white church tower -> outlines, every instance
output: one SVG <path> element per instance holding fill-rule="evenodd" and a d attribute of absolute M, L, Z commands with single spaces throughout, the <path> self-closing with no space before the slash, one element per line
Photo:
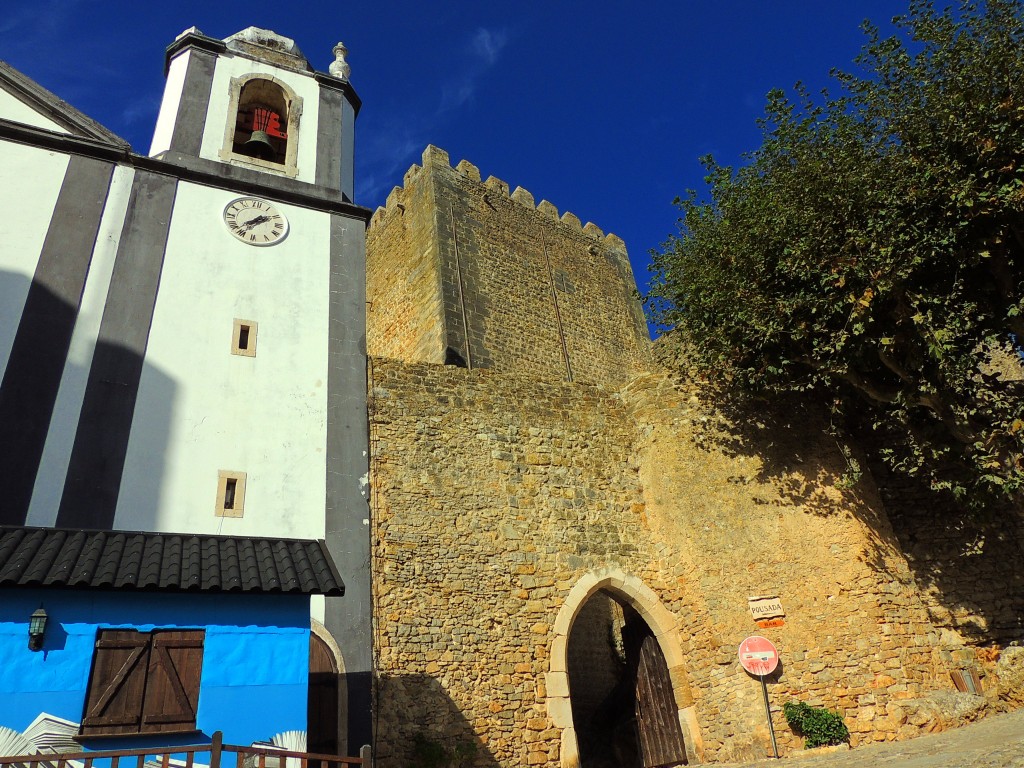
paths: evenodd
<path fill-rule="evenodd" d="M 4 282 L 26 295 L 0 308 L 0 374 L 7 368 L 0 400 L 0 455 L 16 465 L 0 482 L 0 524 L 69 528 L 324 540 L 346 586 L 346 597 L 313 599 L 313 627 L 325 673 L 341 671 L 346 696 L 326 691 L 344 715 L 334 728 L 335 743 L 309 744 L 313 752 L 355 749 L 370 741 L 370 607 L 365 329 L 365 227 L 371 211 L 353 204 L 354 122 L 360 106 L 340 42 L 326 72 L 315 71 L 292 40 L 253 26 L 221 41 L 193 29 L 180 34 L 167 50 L 165 92 L 148 157 L 130 152 L 122 141 L 17 74 L 3 70 L 0 140 L 11 134 L 10 162 L 41 189 L 25 212 L 25 247 L 6 258 L 26 280 Z"/>

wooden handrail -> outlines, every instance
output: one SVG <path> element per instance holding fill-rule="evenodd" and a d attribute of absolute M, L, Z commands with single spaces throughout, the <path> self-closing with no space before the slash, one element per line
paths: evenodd
<path fill-rule="evenodd" d="M 301 768 L 308 768 L 310 761 L 317 762 L 330 768 L 339 768 L 343 766 L 364 765 L 364 758 L 293 751 L 269 746 L 247 746 L 222 744 L 222 732 L 216 731 L 210 744 L 153 747 L 143 749 L 101 750 L 85 752 L 23 755 L 0 757 L 0 768 L 18 764 L 36 768 L 54 765 L 58 768 L 69 768 L 68 761 L 84 761 L 84 768 L 93 768 L 94 761 L 110 759 L 110 768 L 117 768 L 121 757 L 137 757 L 137 768 L 144 768 L 147 756 L 160 760 L 160 768 L 172 768 L 170 762 L 173 757 L 180 755 L 185 757 L 185 768 L 194 768 L 196 754 L 210 753 L 209 768 L 221 768 L 222 755 L 226 752 L 236 752 L 236 768 L 243 768 L 246 755 L 258 757 L 257 768 L 266 768 L 267 757 L 299 759 Z"/>

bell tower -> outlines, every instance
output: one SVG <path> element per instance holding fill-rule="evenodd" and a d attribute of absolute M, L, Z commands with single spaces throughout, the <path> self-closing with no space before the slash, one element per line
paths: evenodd
<path fill-rule="evenodd" d="M 350 83 L 346 47 L 340 43 L 334 47 L 335 58 L 326 73 L 315 71 L 292 39 L 252 26 L 221 41 L 207 36 L 194 27 L 180 34 L 166 51 L 166 86 L 149 156 L 187 163 L 196 160 L 229 165 L 340 191 L 343 201 L 353 201 L 354 123 L 361 103 Z"/>

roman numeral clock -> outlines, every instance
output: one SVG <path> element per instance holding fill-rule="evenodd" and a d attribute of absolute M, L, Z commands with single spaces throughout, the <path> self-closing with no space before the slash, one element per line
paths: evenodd
<path fill-rule="evenodd" d="M 223 219 L 230 233 L 238 239 L 250 245 L 267 246 L 277 244 L 285 238 L 289 230 L 287 218 L 271 203 L 258 198 L 242 197 L 229 202 L 223 212 Z"/>

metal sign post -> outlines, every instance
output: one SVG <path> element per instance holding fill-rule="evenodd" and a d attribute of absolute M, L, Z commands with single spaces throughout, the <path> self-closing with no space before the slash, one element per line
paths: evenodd
<path fill-rule="evenodd" d="M 758 676 L 761 683 L 766 715 L 770 732 L 774 758 L 779 757 L 774 729 L 771 714 L 767 688 L 764 676 L 775 671 L 779 662 L 779 654 L 773 643 L 765 638 L 757 635 L 746 638 L 740 645 L 738 651 L 738 655 L 741 665 L 748 673 Z"/>
<path fill-rule="evenodd" d="M 762 688 L 764 703 L 771 739 L 773 750 L 773 755 L 777 760 L 779 757 L 775 733 L 771 715 L 769 700 L 764 675 L 759 675 Z"/>

